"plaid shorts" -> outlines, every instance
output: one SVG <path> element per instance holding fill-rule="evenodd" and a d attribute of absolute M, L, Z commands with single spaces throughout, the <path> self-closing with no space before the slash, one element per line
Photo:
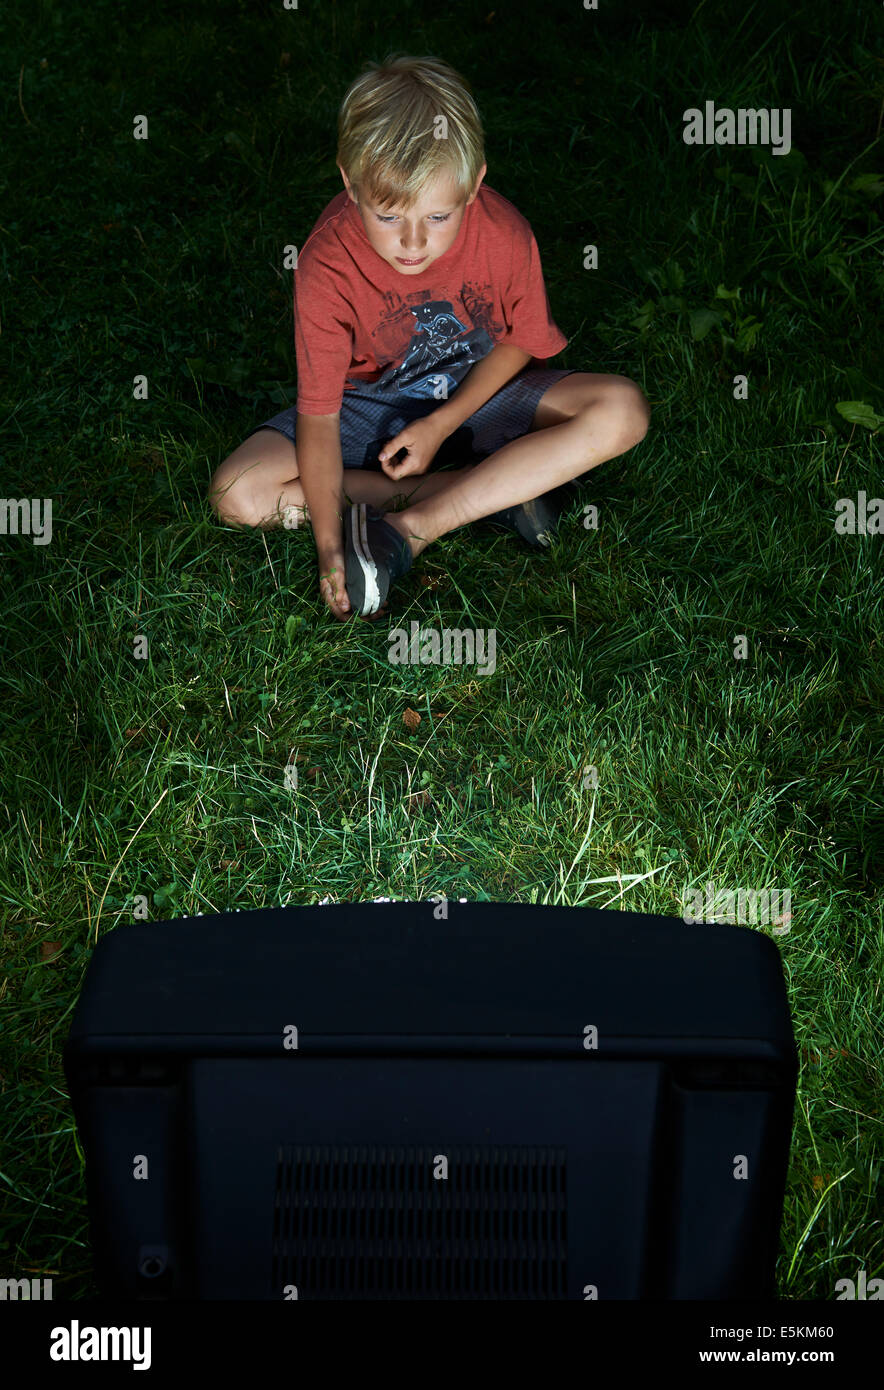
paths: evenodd
<path fill-rule="evenodd" d="M 542 369 L 528 366 L 513 378 L 444 440 L 430 466 L 430 471 L 477 462 L 530 431 L 538 402 L 550 386 L 577 369 Z M 429 414 L 440 405 L 440 401 L 423 397 L 410 397 L 398 392 L 364 393 L 357 388 L 344 391 L 340 414 L 340 426 L 343 467 L 347 469 L 365 468 L 381 472 L 378 453 L 406 425 Z M 295 444 L 296 408 L 290 407 L 256 426 L 246 437 L 263 428 L 272 428 L 281 432 Z"/>

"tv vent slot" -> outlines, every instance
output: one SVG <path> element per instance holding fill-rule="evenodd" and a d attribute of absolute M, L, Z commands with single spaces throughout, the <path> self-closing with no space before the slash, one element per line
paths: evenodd
<path fill-rule="evenodd" d="M 465 1299 L 565 1299 L 567 1292 L 567 1162 L 564 1148 L 477 1146 L 447 1148 L 448 1178 L 434 1177 L 436 1149 L 412 1147 L 322 1147 L 289 1145 L 278 1148 L 272 1248 L 272 1285 L 282 1299 L 286 1285 L 295 1285 L 300 1299 Z"/>

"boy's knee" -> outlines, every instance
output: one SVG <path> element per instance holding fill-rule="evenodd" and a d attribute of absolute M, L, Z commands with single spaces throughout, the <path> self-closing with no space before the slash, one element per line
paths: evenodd
<path fill-rule="evenodd" d="M 617 428 L 625 449 L 633 447 L 645 437 L 649 428 L 651 409 L 649 401 L 637 383 L 623 376 L 612 389 L 611 404 L 617 418 Z"/>
<path fill-rule="evenodd" d="M 209 490 L 209 502 L 218 519 L 227 525 L 242 526 L 256 526 L 260 523 L 253 497 L 242 476 L 222 464 L 213 475 Z"/>

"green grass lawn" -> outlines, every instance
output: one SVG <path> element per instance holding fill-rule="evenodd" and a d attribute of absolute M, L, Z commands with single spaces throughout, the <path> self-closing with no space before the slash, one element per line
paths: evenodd
<path fill-rule="evenodd" d="M 276 5 L 217 3 L 82 6 L 44 0 L 4 11 L 2 192 L 2 495 L 54 499 L 52 544 L 2 535 L 2 843 L 4 1140 L 0 1276 L 52 1275 L 56 1298 L 93 1295 L 82 1168 L 60 1058 L 94 941 L 132 917 L 141 894 L 153 919 L 291 903 L 444 895 L 680 914 L 696 886 L 790 890 L 793 917 L 779 937 L 802 1064 L 777 1282 L 782 1297 L 834 1299 L 837 1279 L 882 1276 L 882 902 L 884 898 L 884 640 L 881 535 L 836 532 L 836 501 L 882 495 L 884 228 L 882 10 L 862 3 L 610 6 L 375 3 Z M 336 108 L 363 61 L 393 50 L 442 56 L 471 79 L 487 130 L 488 182 L 529 218 L 540 247 L 553 314 L 570 341 L 556 365 L 632 376 L 654 408 L 647 439 L 587 479 L 550 552 L 534 554 L 506 533 L 472 525 L 431 546 L 394 592 L 393 625 L 496 629 L 497 668 L 390 665 L 385 627 L 335 623 L 319 599 L 310 531 L 242 534 L 218 525 L 205 502 L 210 473 L 248 430 L 296 396 L 290 283 L 282 248 L 301 243 L 341 183 L 334 161 Z M 683 144 L 682 111 L 709 99 L 721 106 L 791 108 L 793 152 Z M 149 140 L 132 139 L 134 116 L 148 115 Z M 585 245 L 599 246 L 599 269 L 583 269 Z M 132 398 L 136 375 L 148 377 L 148 400 Z"/>

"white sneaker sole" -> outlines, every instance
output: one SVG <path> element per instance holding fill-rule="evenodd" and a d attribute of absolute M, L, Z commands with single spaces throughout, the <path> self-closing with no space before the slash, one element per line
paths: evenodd
<path fill-rule="evenodd" d="M 353 550 L 362 574 L 365 598 L 360 612 L 361 616 L 367 616 L 376 612 L 380 606 L 380 594 L 377 581 L 377 567 L 369 552 L 367 532 L 367 508 L 365 503 L 351 504 L 351 533 L 353 540 Z"/>

